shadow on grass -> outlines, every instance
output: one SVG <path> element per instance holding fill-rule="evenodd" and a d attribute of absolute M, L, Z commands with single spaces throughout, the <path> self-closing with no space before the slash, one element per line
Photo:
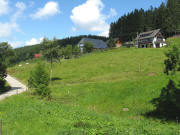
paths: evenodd
<path fill-rule="evenodd" d="M 160 112 L 156 110 L 152 111 L 151 111 L 144 114 L 143 115 L 148 118 L 153 118 L 160 119 L 160 120 L 168 122 L 169 121 L 180 123 L 180 112 L 176 112 L 177 115 L 170 115 L 175 113 L 174 112 L 170 113 L 167 114 L 167 113 Z"/>
<path fill-rule="evenodd" d="M 54 81 L 58 81 L 63 79 L 58 77 L 54 77 L 50 80 Z"/>
<path fill-rule="evenodd" d="M 7 92 L 11 90 L 11 87 L 9 86 L 7 86 L 3 88 L 0 88 L 0 94 L 6 93 Z"/>
<path fill-rule="evenodd" d="M 23 88 L 21 87 L 12 87 L 11 90 L 17 90 Z"/>

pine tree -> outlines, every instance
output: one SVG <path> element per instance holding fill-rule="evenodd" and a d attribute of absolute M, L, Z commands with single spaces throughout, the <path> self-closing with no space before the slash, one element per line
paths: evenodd
<path fill-rule="evenodd" d="M 49 99 L 51 92 L 48 86 L 49 84 L 49 75 L 45 68 L 44 64 L 40 63 L 39 63 L 31 73 L 29 78 L 28 81 L 28 85 L 30 89 L 31 87 L 34 91 L 34 93 L 43 97 L 48 97 Z"/>

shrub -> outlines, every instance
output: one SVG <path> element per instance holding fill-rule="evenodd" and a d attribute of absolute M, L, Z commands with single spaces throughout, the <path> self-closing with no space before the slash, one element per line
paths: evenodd
<path fill-rule="evenodd" d="M 173 46 L 172 50 L 169 51 L 165 54 L 167 58 L 164 62 L 165 66 L 165 68 L 164 72 L 168 75 L 169 75 L 169 72 L 172 71 L 172 74 L 175 74 L 176 71 L 180 71 L 180 47 L 176 46 Z"/>
<path fill-rule="evenodd" d="M 167 118 L 180 119 L 180 84 L 180 80 L 179 82 L 179 86 L 175 84 L 175 82 L 171 79 L 170 79 L 168 85 L 164 88 L 162 88 L 161 93 L 159 97 L 152 100 L 152 103 L 155 105 L 156 109 L 155 111 L 162 116 L 164 116 Z M 171 78 L 175 75 L 176 75 L 176 73 L 180 71 L 180 50 L 178 46 L 174 46 L 170 51 L 166 53 L 167 58 L 164 62 L 165 66 L 165 71 L 163 72 L 167 75 L 169 75 L 170 72 L 172 74 Z"/>
<path fill-rule="evenodd" d="M 93 45 L 94 47 L 93 43 L 89 42 L 85 42 L 84 45 L 84 52 L 85 52 L 89 53 L 93 51 Z"/>
<path fill-rule="evenodd" d="M 69 59 L 72 58 L 73 48 L 72 50 L 72 45 L 67 45 L 63 50 L 64 57 L 65 59 Z"/>
<path fill-rule="evenodd" d="M 35 67 L 34 71 L 32 71 L 28 80 L 28 87 L 33 89 L 35 94 L 39 95 L 43 97 L 47 97 L 50 98 L 51 92 L 48 86 L 49 85 L 49 81 L 50 81 L 49 75 L 45 68 L 43 67 L 45 67 L 44 64 L 39 64 Z"/>
<path fill-rule="evenodd" d="M 167 86 L 163 88 L 161 92 L 160 97 L 157 98 L 152 100 L 152 102 L 155 106 L 156 107 L 156 111 L 162 114 L 162 115 L 167 117 L 168 118 L 178 118 L 176 117 L 180 118 L 180 90 L 175 84 L 173 80 L 169 80 L 169 82 Z"/>
<path fill-rule="evenodd" d="M 112 48 L 116 46 L 115 43 L 114 39 L 111 37 L 108 42 L 107 46 L 109 47 L 107 48 Z"/>
<path fill-rule="evenodd" d="M 6 71 L 6 67 L 4 63 L 3 64 L 3 60 L 1 54 L 0 55 L 0 92 L 2 92 L 5 88 L 5 80 L 4 79 L 7 75 Z"/>
<path fill-rule="evenodd" d="M 80 56 L 80 49 L 77 45 L 73 47 L 73 54 L 75 58 L 76 58 Z"/>

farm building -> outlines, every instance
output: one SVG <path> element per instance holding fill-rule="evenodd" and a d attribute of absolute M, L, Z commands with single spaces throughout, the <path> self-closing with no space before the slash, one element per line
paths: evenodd
<path fill-rule="evenodd" d="M 93 48 L 94 50 L 99 49 L 106 49 L 107 48 L 107 44 L 103 41 L 98 39 L 86 38 L 82 38 L 80 42 L 78 43 L 78 47 L 79 47 L 81 52 L 83 52 L 84 43 L 87 42 L 89 42 L 93 44 Z"/>
<path fill-rule="evenodd" d="M 156 29 L 156 30 L 145 32 L 139 34 L 136 39 L 136 43 L 139 49 L 140 48 L 148 48 L 146 47 L 158 48 L 162 47 L 166 45 L 165 40 L 165 39 L 160 31 L 160 29 Z"/>
<path fill-rule="evenodd" d="M 43 54 L 34 54 L 34 58 L 36 59 L 43 56 L 41 55 Z"/>

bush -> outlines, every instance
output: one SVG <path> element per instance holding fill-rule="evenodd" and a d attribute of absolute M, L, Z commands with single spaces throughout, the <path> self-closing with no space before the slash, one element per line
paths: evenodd
<path fill-rule="evenodd" d="M 168 118 L 180 118 L 180 90 L 175 84 L 173 80 L 170 80 L 168 84 L 165 88 L 163 88 L 161 92 L 160 97 L 157 98 L 152 100 L 152 102 L 155 106 L 156 107 L 156 111 L 162 115 L 162 116 L 166 116 Z"/>
<path fill-rule="evenodd" d="M 69 59 L 72 58 L 73 48 L 72 50 L 72 45 L 67 45 L 63 50 L 64 57 L 65 59 Z"/>
<path fill-rule="evenodd" d="M 73 47 L 73 54 L 75 58 L 76 58 L 80 56 L 80 49 L 77 45 Z"/>
<path fill-rule="evenodd" d="M 6 67 L 4 63 L 3 64 L 3 59 L 1 57 L 2 57 L 0 53 L 0 91 L 0 92 L 4 91 L 5 87 L 5 80 L 4 79 L 7 75 L 6 71 Z"/>
<path fill-rule="evenodd" d="M 0 77 L 0 93 L 4 92 L 5 87 L 5 83 L 6 83 L 4 79 L 5 78 Z"/>
<path fill-rule="evenodd" d="M 165 54 L 167 58 L 164 62 L 165 66 L 164 74 L 165 72 L 168 76 L 169 74 L 170 70 L 172 74 L 175 74 L 175 72 L 180 71 L 180 47 L 176 46 L 173 46 L 172 50 L 169 51 Z"/>
<path fill-rule="evenodd" d="M 175 84 L 175 82 L 171 79 L 170 79 L 168 85 L 164 88 L 162 88 L 161 93 L 159 97 L 152 100 L 152 102 L 155 106 L 156 108 L 155 112 L 156 112 L 162 116 L 164 116 L 168 119 L 170 118 L 177 119 L 177 117 L 180 121 L 180 80 L 179 82 L 179 86 Z M 170 72 L 172 74 L 171 78 L 175 75 L 176 75 L 176 73 L 180 71 L 180 49 L 178 46 L 174 46 L 170 51 L 165 54 L 167 57 L 168 58 L 164 61 L 165 67 L 165 71 L 163 72 L 167 75 L 169 75 Z"/>
<path fill-rule="evenodd" d="M 44 64 L 39 64 L 35 67 L 34 71 L 32 71 L 28 80 L 28 87 L 33 89 L 35 94 L 39 95 L 43 97 L 47 97 L 50 98 L 51 92 L 48 86 L 49 85 L 49 81 L 50 81 L 49 75 L 45 68 L 43 67 L 45 67 Z"/>
<path fill-rule="evenodd" d="M 108 42 L 107 46 L 109 47 L 107 48 L 112 48 L 116 46 L 115 44 L 116 44 L 113 38 L 111 37 Z"/>
<path fill-rule="evenodd" d="M 85 42 L 84 45 L 84 49 L 83 47 L 84 51 L 85 52 L 89 53 L 93 51 L 93 45 L 94 47 L 93 43 L 89 42 Z"/>

